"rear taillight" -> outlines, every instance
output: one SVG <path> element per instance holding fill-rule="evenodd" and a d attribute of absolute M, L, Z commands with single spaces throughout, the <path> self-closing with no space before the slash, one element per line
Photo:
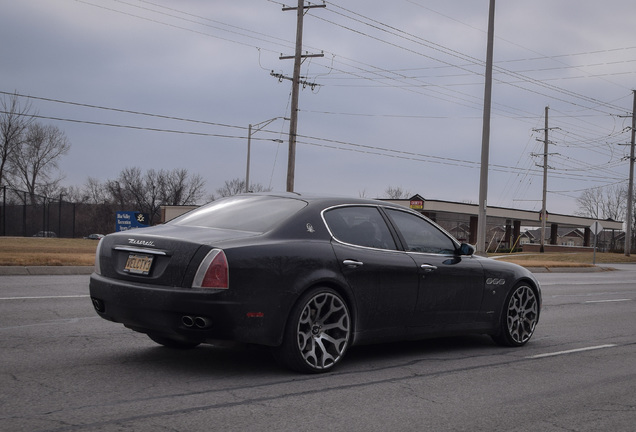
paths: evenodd
<path fill-rule="evenodd" d="M 213 249 L 208 253 L 199 266 L 192 285 L 193 288 L 206 288 L 229 289 L 229 269 L 226 257 L 223 251 L 219 249 Z"/>
<path fill-rule="evenodd" d="M 95 258 L 94 272 L 99 275 L 101 275 L 101 266 L 100 261 L 101 247 L 104 239 L 100 239 L 96 249 Z"/>

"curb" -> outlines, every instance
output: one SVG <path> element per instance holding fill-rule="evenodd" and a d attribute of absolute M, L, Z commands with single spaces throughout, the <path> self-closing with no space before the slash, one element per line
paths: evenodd
<path fill-rule="evenodd" d="M 0 266 L 0 276 L 5 276 L 22 275 L 26 276 L 41 275 L 90 275 L 94 270 L 94 266 Z"/>
<path fill-rule="evenodd" d="M 591 267 L 526 267 L 530 272 L 535 273 L 579 273 L 602 272 L 613 271 L 617 269 L 610 267 L 602 267 L 595 266 Z"/>

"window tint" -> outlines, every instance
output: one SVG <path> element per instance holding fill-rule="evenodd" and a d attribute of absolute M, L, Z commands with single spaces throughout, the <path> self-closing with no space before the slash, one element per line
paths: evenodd
<path fill-rule="evenodd" d="M 389 215 L 406 242 L 406 247 L 408 251 L 429 253 L 446 254 L 451 254 L 455 252 L 456 245 L 449 237 L 436 227 L 424 219 L 412 214 L 398 210 L 386 209 Z"/>
<path fill-rule="evenodd" d="M 337 208 L 325 212 L 324 217 L 329 228 L 334 237 L 340 241 L 351 244 L 374 248 L 396 250 L 396 245 L 386 224 L 379 211 L 376 207 L 368 206 L 354 206 Z"/>
<path fill-rule="evenodd" d="M 177 225 L 227 229 L 260 233 L 268 231 L 307 205 L 301 200 L 269 196 L 251 196 L 247 195 L 220 199 L 183 215 L 167 223 Z"/>

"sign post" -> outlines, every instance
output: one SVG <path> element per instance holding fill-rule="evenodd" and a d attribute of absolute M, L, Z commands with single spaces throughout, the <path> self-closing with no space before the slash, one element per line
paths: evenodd
<path fill-rule="evenodd" d="M 603 231 L 603 228 L 599 221 L 595 221 L 590 227 L 590 229 L 594 234 L 594 244 L 593 259 L 593 263 L 595 266 L 596 258 L 597 238 L 599 233 Z"/>

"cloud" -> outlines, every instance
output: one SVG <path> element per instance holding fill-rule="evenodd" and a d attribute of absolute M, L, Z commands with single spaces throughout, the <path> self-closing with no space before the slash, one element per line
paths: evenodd
<path fill-rule="evenodd" d="M 188 1 L 49 1 L 23 0 L 4 5 L 0 29 L 2 59 L 3 91 L 155 115 L 150 116 L 35 99 L 34 104 L 41 115 L 80 122 L 50 120 L 67 132 L 73 148 L 62 164 L 68 185 L 82 185 L 88 177 L 115 178 L 124 167 L 167 168 L 184 167 L 205 177 L 210 193 L 226 180 L 245 176 L 247 125 L 289 114 L 290 82 L 271 77 L 271 70 L 291 77 L 293 61 L 279 59 L 280 54 L 292 54 L 295 35 L 295 13 L 274 2 L 216 0 L 212 2 Z M 299 135 L 297 153 L 296 182 L 299 190 L 357 196 L 363 190 L 370 196 L 380 196 L 388 185 L 399 186 L 428 198 L 475 202 L 478 192 L 483 100 L 484 67 L 488 3 L 471 0 L 389 2 L 354 0 L 329 2 L 326 8 L 313 9 L 305 15 L 304 47 L 310 54 L 324 51 L 325 57 L 305 60 L 301 69 L 306 81 L 320 85 L 300 91 Z M 550 151 L 562 155 L 551 163 L 548 208 L 557 214 L 576 211 L 575 197 L 586 188 L 626 182 L 624 121 L 617 116 L 630 112 L 636 55 L 630 21 L 636 11 L 632 1 L 585 2 L 540 0 L 533 2 L 498 2 L 497 6 L 489 203 L 536 210 L 542 187 L 536 152 L 542 152 L 540 138 L 545 106 L 550 106 L 551 127 L 559 128 Z M 281 191 L 285 186 L 288 123 L 278 120 L 254 135 L 251 180 Z M 196 120 L 188 122 L 164 117 Z"/>

